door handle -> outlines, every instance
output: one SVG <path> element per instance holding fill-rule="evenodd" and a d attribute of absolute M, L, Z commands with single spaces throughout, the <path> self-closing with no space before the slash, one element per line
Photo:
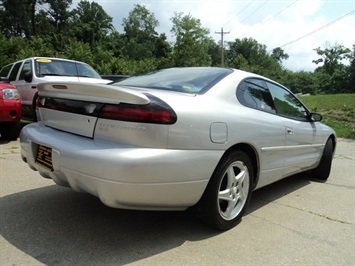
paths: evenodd
<path fill-rule="evenodd" d="M 291 128 L 286 128 L 286 131 L 288 135 L 293 135 L 294 133 L 293 129 Z"/>

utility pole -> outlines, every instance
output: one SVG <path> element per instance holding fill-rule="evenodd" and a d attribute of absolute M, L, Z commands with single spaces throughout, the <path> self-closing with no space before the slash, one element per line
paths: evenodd
<path fill-rule="evenodd" d="M 224 43 L 223 38 L 224 34 L 228 34 L 231 32 L 227 31 L 229 32 L 224 32 L 223 30 L 223 26 L 221 29 L 221 32 L 215 32 L 216 34 L 220 34 L 221 36 L 221 63 L 223 67 L 224 63 Z"/>

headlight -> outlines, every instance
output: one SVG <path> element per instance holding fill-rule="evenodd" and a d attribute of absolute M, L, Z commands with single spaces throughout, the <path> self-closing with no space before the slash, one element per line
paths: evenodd
<path fill-rule="evenodd" d="M 15 89 L 5 89 L 2 91 L 3 97 L 3 99 L 11 99 L 15 100 L 20 99 L 20 96 L 17 90 Z"/>

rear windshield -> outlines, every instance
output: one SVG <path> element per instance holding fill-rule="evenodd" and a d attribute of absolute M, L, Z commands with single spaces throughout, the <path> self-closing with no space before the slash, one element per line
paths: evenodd
<path fill-rule="evenodd" d="M 93 68 L 86 64 L 78 62 L 52 59 L 43 58 L 39 58 L 35 60 L 35 70 L 36 76 L 40 77 L 49 76 L 75 76 L 93 78 L 101 79 L 101 77 Z"/>
<path fill-rule="evenodd" d="M 200 94 L 205 92 L 223 78 L 233 72 L 231 69 L 212 67 L 188 67 L 184 68 L 174 68 L 159 70 L 159 71 L 139 76 L 131 77 L 113 84 L 111 85 L 124 86 L 129 86 L 167 90 L 190 93 Z"/>

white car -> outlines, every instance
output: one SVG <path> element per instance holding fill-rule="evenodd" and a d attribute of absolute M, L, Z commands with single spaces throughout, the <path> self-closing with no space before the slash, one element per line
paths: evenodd
<path fill-rule="evenodd" d="M 38 85 L 39 94 L 38 109 L 39 122 L 27 125 L 22 131 L 20 137 L 22 158 L 33 169 L 38 171 L 43 177 L 50 178 L 59 185 L 71 187 L 74 191 L 85 192 L 97 196 L 105 205 L 118 208 L 145 210 L 183 210 L 193 207 L 206 223 L 221 230 L 232 228 L 240 221 L 254 190 L 297 173 L 312 170 L 314 177 L 323 180 L 328 178 L 336 145 L 336 134 L 332 129 L 320 122 L 322 116 L 311 112 L 286 88 L 264 77 L 234 69 L 206 67 L 165 69 L 145 75 L 129 78 L 113 84 L 105 85 L 82 83 L 57 82 Z"/>
<path fill-rule="evenodd" d="M 35 106 L 35 102 L 37 98 L 37 86 L 42 83 L 54 81 L 67 82 L 65 81 L 76 82 L 85 82 L 101 84 L 106 84 L 112 81 L 110 80 L 102 79 L 102 77 L 89 65 L 83 62 L 59 58 L 41 57 L 31 57 L 10 64 L 3 67 L 0 72 L 0 77 L 14 85 L 15 85 L 20 94 L 22 109 L 22 117 L 36 120 Z"/>

